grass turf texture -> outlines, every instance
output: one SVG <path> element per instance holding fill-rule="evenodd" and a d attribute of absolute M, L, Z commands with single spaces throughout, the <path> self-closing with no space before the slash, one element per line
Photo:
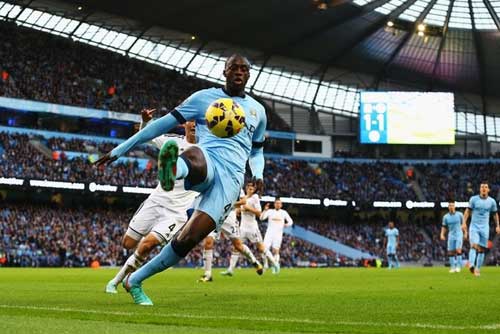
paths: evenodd
<path fill-rule="evenodd" d="M 172 269 L 145 282 L 145 290 L 155 303 L 153 307 L 137 307 L 121 287 L 117 296 L 103 293 L 106 283 L 117 271 L 104 269 L 26 269 L 0 268 L 0 333 L 11 333 L 258 333 L 471 333 L 500 333 L 500 290 L 500 268 L 483 268 L 481 277 L 475 278 L 469 273 L 449 274 L 446 268 L 422 268 L 393 270 L 379 269 L 284 269 L 278 277 L 268 273 L 261 277 L 249 270 L 237 270 L 234 278 L 220 277 L 219 272 L 214 272 L 214 283 L 196 283 L 202 270 Z"/>

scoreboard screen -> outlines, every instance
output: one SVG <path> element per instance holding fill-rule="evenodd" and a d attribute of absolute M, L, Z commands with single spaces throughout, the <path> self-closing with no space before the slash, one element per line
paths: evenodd
<path fill-rule="evenodd" d="M 419 92 L 361 92 L 360 101 L 360 142 L 367 144 L 455 144 L 455 130 L 454 97 L 452 93 Z"/>

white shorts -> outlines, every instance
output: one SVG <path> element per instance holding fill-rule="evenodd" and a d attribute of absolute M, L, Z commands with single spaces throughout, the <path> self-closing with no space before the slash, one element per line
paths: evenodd
<path fill-rule="evenodd" d="M 157 239 L 161 244 L 165 244 L 169 242 L 178 231 L 183 227 L 187 220 L 187 216 L 171 210 L 153 201 L 146 199 L 141 205 L 134 215 L 129 224 L 126 234 L 133 239 L 138 241 L 147 235 L 152 232 Z"/>
<path fill-rule="evenodd" d="M 283 235 L 283 233 L 278 232 L 274 232 L 270 231 L 272 232 L 266 232 L 264 239 L 264 244 L 266 249 L 269 249 L 270 247 L 274 249 L 280 249 L 282 241 Z"/>
<path fill-rule="evenodd" d="M 219 240 L 221 231 L 224 235 L 224 236 L 231 240 L 240 238 L 240 230 L 236 216 L 236 212 L 234 210 L 229 213 L 227 217 L 219 229 L 212 232 L 208 235 L 217 240 Z"/>
<path fill-rule="evenodd" d="M 240 227 L 241 238 L 244 243 L 247 239 L 251 244 L 259 243 L 263 242 L 262 236 L 258 226 L 253 227 L 255 228 L 247 228 L 243 229 Z"/>

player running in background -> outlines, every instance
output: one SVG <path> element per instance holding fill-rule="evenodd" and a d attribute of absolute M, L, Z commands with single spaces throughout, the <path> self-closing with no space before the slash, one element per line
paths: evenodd
<path fill-rule="evenodd" d="M 259 195 L 255 191 L 255 185 L 253 181 L 248 181 L 245 190 L 246 202 L 239 207 L 241 217 L 240 222 L 240 229 L 241 239 L 244 243 L 249 242 L 256 245 L 260 253 L 266 267 L 267 267 L 268 259 L 276 272 L 278 270 L 278 266 L 270 250 L 265 247 L 256 217 L 260 217 L 262 213 Z M 231 276 L 234 274 L 234 270 L 239 258 L 239 254 L 233 251 L 228 269 L 220 274 Z"/>
<path fill-rule="evenodd" d="M 384 248 L 386 249 L 388 264 L 389 269 L 395 268 L 399 268 L 399 261 L 397 257 L 397 250 L 399 243 L 399 230 L 395 226 L 394 222 L 390 221 L 386 230 L 385 229 Z"/>
<path fill-rule="evenodd" d="M 293 221 L 287 211 L 282 209 L 282 202 L 280 198 L 276 198 L 274 204 L 274 209 L 269 209 L 269 203 L 265 204 L 265 208 L 260 217 L 261 220 L 268 220 L 268 224 L 264 239 L 264 245 L 266 250 L 272 249 L 272 253 L 276 264 L 272 268 L 273 274 L 278 274 L 280 269 L 280 255 L 279 253 L 282 241 L 283 233 L 283 229 L 286 227 L 290 227 L 293 225 Z"/>
<path fill-rule="evenodd" d="M 443 216 L 442 221 L 442 226 L 440 235 L 440 239 L 444 241 L 446 238 L 445 234 L 448 230 L 448 237 L 447 248 L 450 264 L 450 273 L 460 272 L 462 264 L 462 248 L 464 231 L 463 230 L 463 216 L 461 212 L 456 211 L 455 201 L 448 201 L 448 213 Z"/>
<path fill-rule="evenodd" d="M 137 270 L 145 261 L 153 249 L 159 245 L 165 245 L 185 223 L 187 219 L 186 211 L 191 207 L 197 193 L 193 191 L 185 191 L 183 180 L 177 180 L 173 190 L 169 192 L 164 191 L 159 184 L 142 204 L 134 215 L 130 222 L 122 243 L 124 248 L 130 250 L 136 248 L 134 252 L 126 261 L 114 278 L 107 283 L 105 293 L 117 293 L 117 286 L 127 274 Z M 195 122 L 186 122 L 184 126 L 185 130 L 185 136 L 173 134 L 165 134 L 153 139 L 153 144 L 160 149 L 167 140 L 175 140 L 181 152 L 194 144 L 196 140 L 195 135 Z M 141 130 L 151 120 L 154 109 L 146 109 L 141 112 L 142 121 L 140 125 Z"/>
<path fill-rule="evenodd" d="M 489 237 L 489 228 L 490 214 L 493 213 L 496 226 L 496 233 L 500 235 L 499 217 L 497 211 L 497 204 L 495 200 L 488 195 L 490 190 L 488 181 L 481 181 L 479 195 L 471 196 L 468 207 L 465 211 L 463 219 L 463 229 L 465 232 L 465 238 L 467 238 L 467 221 L 471 215 L 471 219 L 468 236 L 469 235 L 470 248 L 469 255 L 469 271 L 476 276 L 480 276 L 480 269 L 484 261 L 487 244 Z"/>
<path fill-rule="evenodd" d="M 197 145 L 189 148 L 178 159 L 176 142 L 167 142 L 159 153 L 159 177 L 161 186 L 166 190 L 171 190 L 176 179 L 184 179 L 186 189 L 200 192 L 194 203 L 194 213 L 177 235 L 161 251 L 158 255 L 139 269 L 125 278 L 124 285 L 131 294 L 136 304 L 152 306 L 152 302 L 142 289 L 142 281 L 176 264 L 183 258 L 214 229 L 221 226 L 239 196 L 243 183 L 247 159 L 253 175 L 257 180 L 257 187 L 263 189 L 263 171 L 265 163 L 263 153 L 264 135 L 267 121 L 264 107 L 251 97 L 245 94 L 245 87 L 250 75 L 250 64 L 246 58 L 235 54 L 227 59 L 223 73 L 226 79 L 225 88 L 203 89 L 193 94 L 173 111 L 152 123 L 118 146 L 97 161 L 98 165 L 110 163 L 128 152 L 134 147 L 150 140 L 189 120 L 196 120 Z M 228 138 L 219 138 L 212 134 L 206 125 L 205 113 L 208 107 L 219 98 L 233 98 L 246 112 L 245 128 L 235 136 Z"/>
<path fill-rule="evenodd" d="M 213 251 L 215 240 L 219 240 L 221 231 L 231 242 L 234 250 L 244 255 L 256 269 L 257 274 L 262 275 L 263 271 L 263 267 L 246 244 L 243 243 L 240 234 L 240 230 L 236 215 L 236 209 L 233 209 L 223 223 L 219 231 L 213 231 L 205 238 L 204 243 L 203 257 L 204 263 L 204 275 L 197 281 L 202 282 L 209 282 L 213 281 L 212 274 Z M 237 207 L 245 203 L 246 199 L 243 197 L 233 205 Z M 232 261 L 233 256 L 232 254 L 231 259 Z"/>

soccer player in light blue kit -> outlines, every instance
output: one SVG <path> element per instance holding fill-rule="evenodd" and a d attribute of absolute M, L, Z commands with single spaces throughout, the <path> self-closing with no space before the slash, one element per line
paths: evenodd
<path fill-rule="evenodd" d="M 399 262 L 396 253 L 399 241 L 399 230 L 395 226 L 394 222 L 390 220 L 388 227 L 385 231 L 385 237 L 384 241 L 387 255 L 388 265 L 389 269 L 395 268 L 399 268 Z"/>
<path fill-rule="evenodd" d="M 469 201 L 469 205 L 464 214 L 463 224 L 463 228 L 466 232 L 468 219 L 471 215 L 471 221 L 469 229 L 469 240 L 470 244 L 469 259 L 469 271 L 476 276 L 480 276 L 480 269 L 484 261 L 487 244 L 489 237 L 489 228 L 490 214 L 493 213 L 496 226 L 496 233 L 500 235 L 499 217 L 497 211 L 497 204 L 495 200 L 488 196 L 490 190 L 488 181 L 482 181 L 480 185 L 480 194 L 471 197 Z M 465 232 L 465 238 L 468 236 Z"/>
<path fill-rule="evenodd" d="M 448 239 L 447 248 L 450 264 L 450 273 L 457 273 L 461 271 L 462 259 L 462 248 L 464 232 L 463 229 L 463 214 L 456 211 L 455 201 L 448 201 L 448 213 L 443 216 L 442 221 L 442 226 L 440 235 L 440 239 L 444 241 L 446 238 L 445 234 L 448 230 Z"/>
<path fill-rule="evenodd" d="M 165 143 L 159 155 L 159 168 L 158 172 L 160 183 L 165 190 L 171 190 L 175 180 L 183 178 L 186 190 L 194 190 L 200 193 L 194 204 L 195 211 L 184 227 L 158 255 L 137 271 L 126 277 L 123 283 L 126 290 L 130 292 L 136 304 L 152 306 L 152 302 L 142 289 L 142 281 L 176 264 L 183 258 L 213 230 L 220 227 L 240 194 L 243 183 L 246 164 L 248 159 L 258 192 L 262 191 L 264 162 L 263 149 L 264 135 L 267 121 L 264 107 L 253 98 L 245 94 L 245 87 L 250 75 L 250 65 L 247 59 L 239 55 L 232 55 L 226 62 L 223 73 L 226 79 L 225 87 L 205 89 L 194 93 L 180 105 L 167 115 L 155 121 L 99 159 L 98 165 L 110 163 L 128 152 L 134 147 L 150 140 L 189 120 L 196 120 L 198 145 L 189 148 L 177 158 L 177 147 L 169 142 Z M 245 127 L 235 136 L 223 139 L 212 134 L 206 125 L 205 112 L 210 105 L 219 98 L 231 98 L 245 110 Z"/>

